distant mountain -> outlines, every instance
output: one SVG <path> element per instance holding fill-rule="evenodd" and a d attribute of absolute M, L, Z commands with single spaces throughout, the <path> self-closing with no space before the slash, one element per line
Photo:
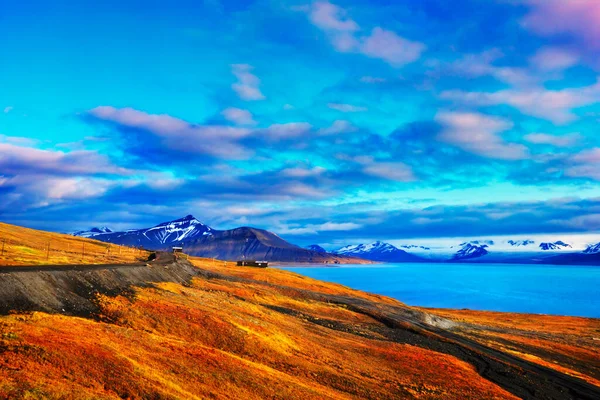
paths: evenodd
<path fill-rule="evenodd" d="M 245 259 L 250 260 L 260 260 L 284 262 L 341 263 L 366 263 L 367 261 L 356 258 L 336 255 L 328 253 L 321 247 L 319 251 L 305 249 L 287 242 L 275 234 L 264 230 L 248 227 L 219 231 L 205 225 L 191 215 L 183 218 L 162 223 L 150 228 L 117 232 L 107 231 L 91 232 L 89 237 L 98 240 L 116 244 L 132 246 L 139 246 L 152 250 L 167 250 L 174 246 L 183 246 L 186 253 L 191 255 L 233 261 Z"/>
<path fill-rule="evenodd" d="M 403 245 L 399 248 L 410 250 L 432 250 L 428 247 L 415 245 Z"/>
<path fill-rule="evenodd" d="M 307 246 L 306 249 L 312 251 L 319 253 L 327 253 L 327 251 L 323 248 L 320 246 L 316 244 L 312 244 L 314 245 Z"/>
<path fill-rule="evenodd" d="M 420 257 L 416 256 L 399 249 L 388 243 L 379 241 L 369 244 L 351 245 L 343 247 L 334 252 L 335 254 L 363 258 L 369 260 L 381 262 L 414 262 L 425 261 Z"/>
<path fill-rule="evenodd" d="M 72 234 L 73 236 L 89 238 L 98 234 L 106 233 L 110 233 L 114 232 L 110 229 L 106 227 L 94 227 L 86 231 L 79 231 Z"/>
<path fill-rule="evenodd" d="M 148 249 L 158 250 L 165 249 L 188 240 L 203 236 L 211 235 L 213 230 L 209 227 L 203 224 L 191 215 L 189 215 L 183 218 L 163 223 L 147 229 L 130 230 L 122 232 L 101 232 L 88 236 L 88 237 L 106 242 L 123 245 L 132 246 L 141 246 Z"/>
<path fill-rule="evenodd" d="M 507 243 L 512 246 L 515 247 L 522 247 L 529 246 L 534 244 L 536 243 L 532 240 L 508 240 Z"/>
<path fill-rule="evenodd" d="M 583 252 L 583 253 L 588 254 L 596 254 L 600 253 L 600 243 L 595 243 L 597 244 L 592 244 L 587 246 L 587 247 Z"/>
<path fill-rule="evenodd" d="M 480 244 L 484 242 L 478 241 L 468 242 L 460 244 L 461 249 L 452 256 L 452 260 L 466 260 L 470 259 L 479 258 L 488 254 L 488 250 L 486 249 L 490 246 L 487 244 Z"/>
<path fill-rule="evenodd" d="M 557 241 L 553 243 L 540 243 L 539 248 L 543 251 L 550 251 L 561 250 L 569 248 L 572 248 L 572 246 L 562 241 Z"/>

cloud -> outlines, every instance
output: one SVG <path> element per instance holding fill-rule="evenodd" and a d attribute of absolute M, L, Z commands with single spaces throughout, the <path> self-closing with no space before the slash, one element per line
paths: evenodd
<path fill-rule="evenodd" d="M 106 174 L 127 175 L 132 173 L 132 171 L 112 165 L 106 156 L 101 155 L 94 151 L 75 151 L 66 153 L 61 151 L 43 150 L 35 148 L 16 145 L 8 143 L 0 143 L 0 170 L 4 174 L 12 174 L 17 175 L 24 174 L 81 175 L 93 175 Z"/>
<path fill-rule="evenodd" d="M 512 123 L 503 119 L 475 113 L 441 112 L 436 115 L 436 121 L 442 125 L 443 129 L 439 136 L 440 140 L 454 145 L 466 151 L 489 158 L 509 160 L 518 160 L 528 158 L 528 151 L 526 147 L 520 144 L 505 142 L 499 134 L 514 127 Z"/>
<path fill-rule="evenodd" d="M 327 222 L 320 224 L 308 224 L 304 226 L 281 226 L 276 228 L 276 230 L 279 234 L 286 235 L 315 235 L 321 232 L 333 232 L 350 231 L 362 228 L 362 225 L 350 222 L 339 223 L 333 222 Z"/>
<path fill-rule="evenodd" d="M 247 110 L 231 107 L 226 109 L 222 113 L 223 117 L 229 121 L 234 123 L 238 125 L 256 125 L 256 121 L 254 121 L 252 114 Z"/>
<path fill-rule="evenodd" d="M 8 106 L 4 108 L 3 112 L 6 114 L 11 112 L 14 108 L 15 107 L 9 106 Z"/>
<path fill-rule="evenodd" d="M 374 162 L 368 162 L 364 164 L 363 171 L 365 174 L 393 181 L 404 182 L 410 182 L 416 180 L 413 172 L 411 168 L 402 162 Z"/>
<path fill-rule="evenodd" d="M 467 92 L 459 90 L 444 91 L 440 94 L 440 98 L 453 101 L 472 106 L 488 106 L 506 104 L 518 109 L 524 114 L 549 120 L 557 124 L 566 124 L 578 118 L 572 111 L 577 108 L 596 103 L 600 94 L 600 81 L 591 86 L 558 90 L 551 90 L 539 88 L 508 89 L 495 92 Z"/>
<path fill-rule="evenodd" d="M 341 120 L 335 120 L 331 126 L 327 128 L 323 128 L 318 131 L 319 134 L 324 135 L 334 135 L 354 132 L 358 130 L 358 128 L 347 121 Z"/>
<path fill-rule="evenodd" d="M 281 171 L 281 175 L 285 177 L 298 178 L 305 178 L 310 177 L 321 176 L 327 170 L 321 167 L 307 168 L 295 167 L 297 168 L 286 168 Z"/>
<path fill-rule="evenodd" d="M 335 110 L 346 113 L 351 113 L 364 112 L 369 110 L 365 107 L 346 104 L 334 103 L 330 103 L 329 102 L 328 107 Z"/>
<path fill-rule="evenodd" d="M 545 144 L 552 145 L 558 147 L 567 147 L 572 146 L 578 143 L 582 138 L 581 134 L 575 133 L 559 136 L 549 134 L 541 133 L 532 133 L 525 136 L 524 138 L 527 142 L 535 144 Z"/>
<path fill-rule="evenodd" d="M 529 12 L 522 21 L 524 26 L 540 35 L 547 36 L 562 34 L 568 34 L 576 38 L 584 43 L 591 48 L 600 49 L 600 25 L 598 22 L 600 19 L 600 3 L 596 0 L 527 0 L 526 2 L 531 7 Z"/>
<path fill-rule="evenodd" d="M 340 7 L 326 1 L 317 1 L 308 10 L 309 21 L 327 34 L 331 43 L 337 51 L 347 53 L 358 53 L 371 58 L 381 59 L 394 67 L 400 67 L 418 60 L 425 49 L 424 44 L 406 39 L 391 31 L 378 27 L 374 27 L 369 35 L 359 35 L 360 27 L 355 21 L 348 17 L 347 11 Z"/>
<path fill-rule="evenodd" d="M 272 140 L 286 140 L 290 139 L 297 138 L 304 135 L 310 131 L 312 127 L 309 123 L 301 122 L 293 122 L 289 123 L 279 124 L 274 124 L 263 130 L 266 138 Z"/>
<path fill-rule="evenodd" d="M 349 32 L 357 31 L 359 28 L 358 24 L 351 19 L 347 17 L 347 14 L 345 10 L 335 5 L 325 1 L 319 1 L 314 3 L 309 13 L 309 18 L 314 25 L 324 30 L 329 30 Z"/>
<path fill-rule="evenodd" d="M 437 68 L 429 75 L 436 75 L 447 74 L 470 78 L 475 78 L 485 76 L 491 76 L 500 81 L 513 85 L 528 86 L 538 82 L 538 77 L 529 73 L 527 69 L 523 68 L 502 66 L 503 67 L 495 66 L 494 62 L 504 57 L 504 54 L 498 49 L 491 49 L 478 54 L 467 54 L 455 61 L 450 63 L 440 63 L 436 61 L 430 61 L 431 65 Z"/>
<path fill-rule="evenodd" d="M 375 77 L 371 76 L 364 76 L 362 77 L 361 77 L 360 81 L 364 83 L 368 83 L 373 84 L 386 82 L 386 79 L 384 78 Z"/>
<path fill-rule="evenodd" d="M 266 98 L 259 89 L 260 80 L 257 76 L 251 73 L 253 67 L 247 64 L 234 64 L 232 67 L 232 73 L 237 77 L 238 81 L 232 85 L 232 88 L 242 100 L 250 101 L 263 100 Z"/>
<path fill-rule="evenodd" d="M 144 134 L 138 141 L 145 146 L 150 146 L 164 152 L 165 148 L 183 154 L 202 154 L 214 157 L 228 159 L 243 159 L 249 157 L 253 152 L 238 142 L 249 136 L 253 131 L 246 128 L 212 125 L 196 125 L 168 115 L 151 114 L 130 108 L 116 108 L 109 106 L 100 106 L 89 111 L 87 115 L 94 120 L 112 124 L 123 130 L 138 130 Z M 159 140 L 160 147 L 153 143 L 152 138 L 145 135 L 150 135 Z M 124 142 L 130 141 L 135 138 L 128 134 Z M 153 157 L 153 153 L 147 153 L 146 156 Z M 130 146 L 135 146 L 135 143 L 130 143 Z"/>
<path fill-rule="evenodd" d="M 423 44 L 405 39 L 397 35 L 393 32 L 377 27 L 372 30 L 371 35 L 362 38 L 359 50 L 361 53 L 372 58 L 378 58 L 383 60 L 393 66 L 398 67 L 411 63 L 420 58 L 421 54 L 426 48 Z"/>
<path fill-rule="evenodd" d="M 546 47 L 539 50 L 530 60 L 531 64 L 541 71 L 561 71 L 569 68 L 575 65 L 579 62 L 579 56 L 576 54 L 568 50 L 555 47 Z"/>

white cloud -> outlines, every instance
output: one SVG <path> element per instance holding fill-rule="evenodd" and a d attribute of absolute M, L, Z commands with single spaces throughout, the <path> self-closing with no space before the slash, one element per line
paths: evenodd
<path fill-rule="evenodd" d="M 238 81 L 232 85 L 232 89 L 236 92 L 241 99 L 247 101 L 264 100 L 265 96 L 261 92 L 259 87 L 260 83 L 260 79 L 255 75 L 251 73 L 253 67 L 247 64 L 234 64 L 232 67 L 232 73 L 237 77 Z"/>
<path fill-rule="evenodd" d="M 363 225 L 358 224 L 350 222 L 346 223 L 327 222 L 322 224 L 310 224 L 303 226 L 287 226 L 287 225 L 276 227 L 278 228 L 273 229 L 280 234 L 307 235 L 313 234 L 317 234 L 321 232 L 328 232 L 349 231 L 359 229 L 363 227 Z"/>
<path fill-rule="evenodd" d="M 11 106 L 6 106 L 8 107 L 5 107 L 3 111 L 5 112 L 3 113 L 8 113 L 12 111 L 15 108 Z"/>

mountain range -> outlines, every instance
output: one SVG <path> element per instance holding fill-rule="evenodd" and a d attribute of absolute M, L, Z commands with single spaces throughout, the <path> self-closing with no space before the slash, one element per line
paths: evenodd
<path fill-rule="evenodd" d="M 334 264 L 341 263 L 390 262 L 394 263 L 411 262 L 496 262 L 519 263 L 576 264 L 591 264 L 600 263 L 600 243 L 592 243 L 582 247 L 581 242 L 576 245 L 560 240 L 547 240 L 539 243 L 531 239 L 489 240 L 473 240 L 443 247 L 428 246 L 416 243 L 395 246 L 381 241 L 365 244 L 348 245 L 330 252 L 317 243 L 303 248 L 288 242 L 272 232 L 251 227 L 242 227 L 229 230 L 216 230 L 202 223 L 190 214 L 186 217 L 162 223 L 149 228 L 123 231 L 117 232 L 105 227 L 76 232 L 72 235 L 100 240 L 106 242 L 155 250 L 165 250 L 175 246 L 183 246 L 186 253 L 196 256 L 226 260 L 263 260 L 275 262 Z"/>
<path fill-rule="evenodd" d="M 232 261 L 245 259 L 250 260 L 262 260 L 278 262 L 321 263 L 329 264 L 352 263 L 366 263 L 363 259 L 328 253 L 324 249 L 316 250 L 306 249 L 290 243 L 273 233 L 265 230 L 249 227 L 244 227 L 228 230 L 216 230 L 202 223 L 193 216 L 189 215 L 186 217 L 162 223 L 150 228 L 114 232 L 108 228 L 93 228 L 87 231 L 79 231 L 72 235 L 91 238 L 105 242 L 154 250 L 167 250 L 174 246 L 182 246 L 188 255 Z"/>
<path fill-rule="evenodd" d="M 339 249 L 333 252 L 336 254 L 367 259 L 372 261 L 383 262 L 415 262 L 426 261 L 420 257 L 416 256 L 398 248 L 388 243 L 378 241 L 370 244 L 350 245 Z"/>

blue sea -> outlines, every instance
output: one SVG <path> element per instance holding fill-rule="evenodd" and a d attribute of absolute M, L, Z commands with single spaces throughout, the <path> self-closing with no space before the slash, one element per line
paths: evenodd
<path fill-rule="evenodd" d="M 542 265 L 500 264 L 480 264 L 404 263 L 402 264 L 385 264 L 372 266 L 356 265 L 346 265 L 331 267 L 299 267 L 294 266 L 283 268 L 312 278 L 341 284 L 356 289 L 392 297 L 409 305 L 428 307 L 483 310 L 577 316 L 600 318 L 600 266 L 564 266 Z"/>

